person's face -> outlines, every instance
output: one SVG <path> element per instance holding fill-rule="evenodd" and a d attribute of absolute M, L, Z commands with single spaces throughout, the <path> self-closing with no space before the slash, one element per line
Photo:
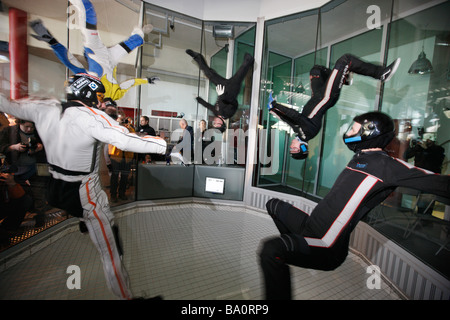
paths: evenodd
<path fill-rule="evenodd" d="M 347 131 L 346 135 L 347 137 L 351 137 L 355 135 L 359 132 L 361 128 L 361 124 L 356 122 L 354 122 L 352 127 Z"/>
<path fill-rule="evenodd" d="M 200 130 L 202 131 L 206 130 L 206 122 L 204 121 L 200 121 L 199 126 Z"/>
<path fill-rule="evenodd" d="M 141 117 L 140 120 L 140 125 L 143 126 L 148 124 L 148 123 L 145 118 Z"/>
<path fill-rule="evenodd" d="M 25 123 L 20 124 L 20 127 L 21 131 L 27 134 L 33 133 L 35 129 L 35 127 L 33 123 L 29 122 L 25 122 Z"/>
<path fill-rule="evenodd" d="M 291 143 L 290 146 L 290 153 L 292 154 L 299 153 L 300 151 L 300 142 L 299 140 L 294 138 Z"/>
<path fill-rule="evenodd" d="M 186 127 L 186 123 L 184 121 L 180 121 L 179 124 L 181 129 L 185 129 Z"/>
<path fill-rule="evenodd" d="M 213 121 L 213 126 L 216 128 L 220 128 L 223 124 L 223 120 L 217 117 L 215 117 Z"/>

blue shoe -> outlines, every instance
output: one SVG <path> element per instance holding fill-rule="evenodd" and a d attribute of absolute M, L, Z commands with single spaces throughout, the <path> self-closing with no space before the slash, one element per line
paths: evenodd
<path fill-rule="evenodd" d="M 267 106 L 269 111 L 273 108 L 272 103 L 274 100 L 272 94 L 272 92 L 270 92 L 268 100 L 268 102 Z"/>
<path fill-rule="evenodd" d="M 126 47 L 127 52 L 131 52 L 132 51 L 136 48 L 141 46 L 144 42 L 142 37 L 138 34 L 132 34 L 127 40 L 123 41 L 123 43 Z"/>
<path fill-rule="evenodd" d="M 78 13 L 78 17 L 80 26 L 81 28 L 96 29 L 97 21 L 96 13 L 94 8 L 92 4 L 89 0 L 70 0 L 70 2 L 76 9 Z"/>

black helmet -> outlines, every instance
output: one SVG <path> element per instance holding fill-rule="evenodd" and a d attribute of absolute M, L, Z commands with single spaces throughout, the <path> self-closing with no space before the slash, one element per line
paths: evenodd
<path fill-rule="evenodd" d="M 104 100 L 106 107 L 116 107 L 117 109 L 117 104 L 112 98 L 108 97 L 109 98 L 105 98 Z"/>
<path fill-rule="evenodd" d="M 66 83 L 66 96 L 68 101 L 74 100 L 78 100 L 91 107 L 97 107 L 99 100 L 102 101 L 103 97 L 104 97 L 105 89 L 100 79 L 94 76 L 84 73 L 80 73 L 70 77 Z"/>
<path fill-rule="evenodd" d="M 395 129 L 393 120 L 389 115 L 379 112 L 373 111 L 375 112 L 369 112 L 355 117 L 353 120 L 361 125 L 359 132 L 350 136 L 348 134 L 352 127 L 352 125 L 343 136 L 344 142 L 350 150 L 356 152 L 364 149 L 375 148 L 383 148 L 387 146 L 395 136 Z"/>
<path fill-rule="evenodd" d="M 308 150 L 301 150 L 300 152 L 296 153 L 291 153 L 291 157 L 296 160 L 302 160 L 307 158 L 308 156 Z"/>

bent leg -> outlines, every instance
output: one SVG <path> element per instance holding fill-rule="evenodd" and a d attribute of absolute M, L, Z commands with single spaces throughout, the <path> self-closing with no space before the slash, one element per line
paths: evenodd
<path fill-rule="evenodd" d="M 226 81 L 226 79 L 218 74 L 215 70 L 209 67 L 205 59 L 201 54 L 188 49 L 186 52 L 188 54 L 194 59 L 207 78 L 214 84 L 216 85 L 220 84 L 224 85 Z"/>
<path fill-rule="evenodd" d="M 259 253 L 260 261 L 260 266 L 262 270 L 265 289 L 265 299 L 270 300 L 288 300 L 292 298 L 292 294 L 290 270 L 288 264 L 290 264 L 292 258 L 308 261 L 312 259 L 310 255 L 310 249 L 305 241 L 301 236 L 292 234 L 285 234 L 278 237 L 270 238 L 266 239 L 261 242 L 261 248 Z"/>
<path fill-rule="evenodd" d="M 241 83 L 247 74 L 250 69 L 253 65 L 254 61 L 254 57 L 247 53 L 246 53 L 244 57 L 244 61 L 236 72 L 230 79 L 230 81 L 235 82 L 233 83 L 239 84 L 239 89 L 241 84 Z"/>
<path fill-rule="evenodd" d="M 120 60 L 135 49 L 143 45 L 144 41 L 142 36 L 139 34 L 132 34 L 129 38 L 109 48 L 108 47 L 109 54 L 111 61 L 113 67 L 117 66 Z"/>
<path fill-rule="evenodd" d="M 339 98 L 342 87 L 345 83 L 350 72 L 372 77 L 379 80 L 385 68 L 384 67 L 365 62 L 358 58 L 350 54 L 345 54 L 338 59 L 327 81 L 322 94 L 321 95 L 321 99 L 314 103 L 307 103 L 301 113 L 313 120 L 315 124 L 320 124 L 323 116 L 326 112 L 329 109 L 335 105 Z"/>
<path fill-rule="evenodd" d="M 300 234 L 303 230 L 305 224 L 309 216 L 308 214 L 290 204 L 278 199 L 271 199 L 266 203 L 266 207 L 269 214 L 273 219 L 277 227 L 281 234 L 286 234 L 295 233 Z"/>
<path fill-rule="evenodd" d="M 364 61 L 351 54 L 345 54 L 337 60 L 334 68 L 340 70 L 344 72 L 353 72 L 362 75 L 371 77 L 379 80 L 382 74 L 385 69 L 383 66 L 370 63 Z"/>
<path fill-rule="evenodd" d="M 285 106 L 274 101 L 270 110 L 273 113 L 277 116 L 284 122 L 290 126 L 294 131 L 303 141 L 307 141 L 314 137 L 317 133 L 313 126 L 308 123 L 309 121 L 302 114 L 291 108 Z"/>

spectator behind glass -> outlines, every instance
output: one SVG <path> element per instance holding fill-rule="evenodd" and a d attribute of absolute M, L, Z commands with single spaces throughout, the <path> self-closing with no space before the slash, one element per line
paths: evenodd
<path fill-rule="evenodd" d="M 140 119 L 140 123 L 138 129 L 138 135 L 147 135 L 156 136 L 156 132 L 155 131 L 149 124 L 149 118 L 146 116 L 141 116 Z"/>
<path fill-rule="evenodd" d="M 17 171 L 14 174 L 14 180 L 20 184 L 27 194 L 31 196 L 34 204 L 31 210 L 36 214 L 34 217 L 35 223 L 35 227 L 41 227 L 45 222 L 45 213 L 52 208 L 47 203 L 45 195 L 45 188 L 48 178 L 47 176 L 38 176 L 37 171 L 37 163 L 47 163 L 43 145 L 33 122 L 25 120 L 18 119 L 14 120 L 16 124 L 3 129 L 0 134 L 0 152 L 6 156 L 6 162 L 17 167 Z"/>
<path fill-rule="evenodd" d="M 149 117 L 147 116 L 141 116 L 138 128 L 137 133 L 140 136 L 150 135 L 151 136 L 156 136 L 156 132 L 155 131 L 149 124 Z M 141 162 L 146 163 L 150 163 L 151 161 L 152 155 L 148 154 L 138 154 L 138 161 Z M 158 157 L 158 154 L 153 156 Z"/>
<path fill-rule="evenodd" d="M 2 131 L 0 139 L 0 153 L 6 155 L 7 162 L 18 167 L 18 172 L 15 176 L 16 181 L 22 183 L 28 180 L 36 174 L 36 170 L 37 156 L 43 156 L 43 145 L 39 136 L 35 129 L 34 123 L 29 121 L 16 119 L 16 125 L 7 127 Z"/>
<path fill-rule="evenodd" d="M 199 128 L 201 133 L 200 138 L 200 142 L 202 146 L 202 163 L 204 164 L 207 162 L 205 161 L 209 156 L 214 157 L 215 155 L 215 150 L 212 151 L 210 155 L 206 155 L 204 151 L 206 147 L 210 144 L 215 140 L 215 136 L 211 136 L 208 141 L 208 139 L 205 135 L 207 128 L 207 123 L 206 121 L 202 119 L 199 123 Z"/>
<path fill-rule="evenodd" d="M 128 152 L 120 150 L 116 146 L 109 144 L 108 147 L 108 154 L 111 166 L 110 167 L 111 176 L 110 179 L 110 194 L 112 202 L 117 202 L 119 197 L 122 200 L 127 200 L 126 192 L 127 188 L 128 181 L 131 171 L 131 167 L 133 162 L 134 156 L 134 152 Z M 135 132 L 133 127 L 129 122 L 129 117 L 125 117 L 123 113 L 119 112 L 118 120 L 119 124 L 127 128 L 131 132 Z M 108 163 L 108 159 L 106 162 Z"/>
<path fill-rule="evenodd" d="M 4 161 L 5 156 L 0 154 L 1 161 L 0 170 L 0 220 L 2 220 L 0 226 L 0 244 L 1 246 L 9 244 L 9 239 L 16 234 L 15 233 L 24 219 L 26 213 L 32 208 L 33 204 L 31 196 L 26 193 L 20 184 L 15 181 L 13 171 L 10 166 L 6 165 Z"/>
<path fill-rule="evenodd" d="M 187 144 L 190 138 L 191 148 L 191 160 L 193 159 L 194 141 L 194 132 L 192 127 L 188 125 L 188 123 L 185 119 L 181 119 L 179 122 L 179 125 L 182 130 L 183 128 L 183 132 L 182 137 L 179 141 L 178 143 L 180 143 L 183 141 Z M 188 160 L 190 159 L 185 159 Z"/>
<path fill-rule="evenodd" d="M 404 158 L 408 160 L 414 156 L 414 165 L 421 168 L 440 174 L 442 170 L 442 167 L 445 156 L 445 149 L 435 143 L 435 134 L 431 133 L 422 133 L 419 129 L 419 133 L 422 139 L 408 139 L 408 147 L 404 154 Z M 422 194 L 418 200 L 417 205 L 418 209 L 418 213 L 432 215 L 434 208 L 434 202 L 431 203 L 433 196 L 429 194 Z M 428 221 L 424 221 L 422 225 L 426 224 Z"/>

